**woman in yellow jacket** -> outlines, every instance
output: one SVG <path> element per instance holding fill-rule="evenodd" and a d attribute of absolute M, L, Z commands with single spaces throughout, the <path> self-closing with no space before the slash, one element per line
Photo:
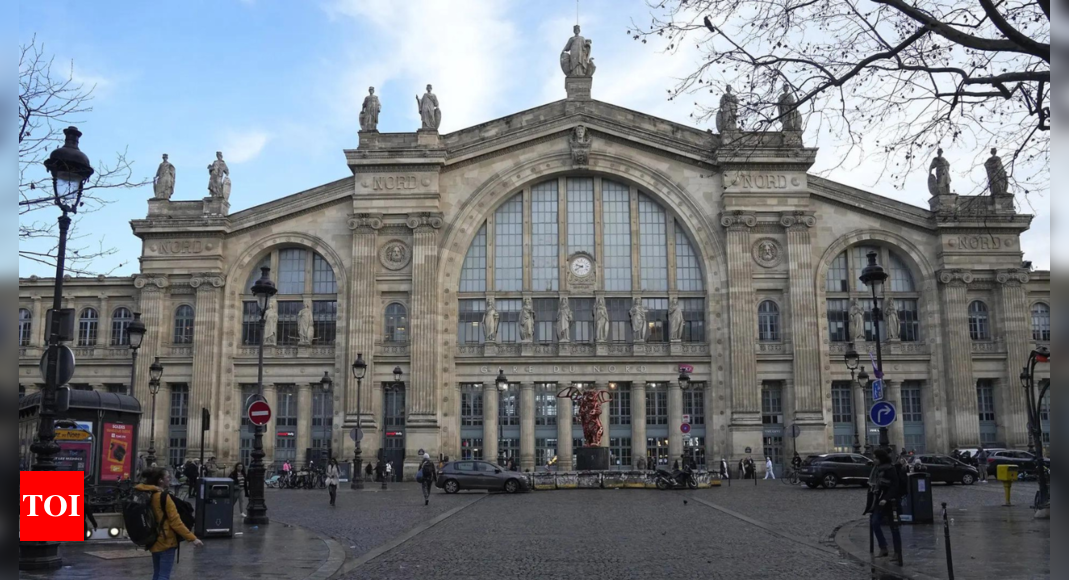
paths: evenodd
<path fill-rule="evenodd" d="M 157 521 L 161 528 L 157 542 L 150 549 L 153 561 L 153 580 L 170 580 L 175 562 L 177 549 L 182 538 L 198 547 L 203 547 L 202 543 L 182 522 L 174 502 L 170 498 L 166 503 L 166 515 L 161 506 L 162 492 L 169 491 L 171 483 L 171 474 L 164 468 L 150 468 L 143 473 L 144 483 L 137 485 L 135 489 L 139 491 L 152 492 L 151 504 Z"/>

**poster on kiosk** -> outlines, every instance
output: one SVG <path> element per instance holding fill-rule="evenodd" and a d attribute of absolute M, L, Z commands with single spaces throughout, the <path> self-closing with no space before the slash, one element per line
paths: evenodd
<path fill-rule="evenodd" d="M 119 481 L 133 477 L 131 472 L 133 447 L 133 425 L 110 423 L 104 423 L 101 451 L 102 455 L 101 472 L 100 481 Z"/>

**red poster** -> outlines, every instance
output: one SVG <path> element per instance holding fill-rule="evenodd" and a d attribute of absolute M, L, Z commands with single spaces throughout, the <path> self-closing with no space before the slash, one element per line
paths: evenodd
<path fill-rule="evenodd" d="M 133 448 L 133 425 L 106 423 L 103 430 L 101 471 L 100 481 L 119 481 L 131 478 L 131 471 Z"/>

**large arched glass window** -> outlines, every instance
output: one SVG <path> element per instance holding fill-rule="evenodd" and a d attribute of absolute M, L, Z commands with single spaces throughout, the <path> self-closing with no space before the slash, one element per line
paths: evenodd
<path fill-rule="evenodd" d="M 130 338 L 128 332 L 128 328 L 133 319 L 133 315 L 130 310 L 124 307 L 120 307 L 114 311 L 112 319 L 112 325 L 111 346 L 128 346 Z"/>
<path fill-rule="evenodd" d="M 983 302 L 978 300 L 971 303 L 968 308 L 970 338 L 974 341 L 986 341 L 991 339 L 989 313 L 988 306 Z"/>
<path fill-rule="evenodd" d="M 885 285 L 884 304 L 879 305 L 886 310 L 893 305 L 899 320 L 897 338 L 904 342 L 915 342 L 920 340 L 919 309 L 920 294 L 917 290 L 914 275 L 906 260 L 892 249 L 866 245 L 852 247 L 837 256 L 829 263 L 825 279 L 826 305 L 829 328 L 829 339 L 833 342 L 849 342 L 863 334 L 866 341 L 874 341 L 876 337 L 871 315 L 873 305 L 870 291 L 860 280 L 861 273 L 868 262 L 867 254 L 871 252 L 877 252 L 877 261 L 889 271 L 889 280 Z M 855 303 L 864 310 L 864 329 L 852 328 L 853 321 L 850 312 Z M 887 340 L 892 334 L 885 324 L 881 324 L 881 340 Z M 885 311 L 884 322 L 888 318 Z"/>
<path fill-rule="evenodd" d="M 404 305 L 397 303 L 392 303 L 386 307 L 384 320 L 385 338 L 385 342 L 396 343 L 408 343 L 408 321 L 407 310 Z"/>
<path fill-rule="evenodd" d="M 194 320 L 194 311 L 192 307 L 188 305 L 181 305 L 175 310 L 173 343 L 177 345 L 185 345 L 192 344 L 193 340 Z"/>
<path fill-rule="evenodd" d="M 777 342 L 781 340 L 780 325 L 780 315 L 779 306 L 774 302 L 770 300 L 766 300 L 760 303 L 758 311 L 759 333 L 759 340 L 762 342 Z"/>
<path fill-rule="evenodd" d="M 1050 310 L 1048 305 L 1044 303 L 1036 303 L 1032 308 L 1032 324 L 1033 340 L 1040 342 L 1050 342 Z"/>
<path fill-rule="evenodd" d="M 79 319 L 77 343 L 79 347 L 91 347 L 97 344 L 99 317 L 97 311 L 92 308 L 86 308 L 81 311 Z"/>
<path fill-rule="evenodd" d="M 298 320 L 302 310 L 310 307 L 313 323 L 313 345 L 331 345 L 335 343 L 337 328 L 337 301 L 338 285 L 335 271 L 325 258 L 312 250 L 298 247 L 285 247 L 274 250 L 262 258 L 248 276 L 243 299 L 243 316 L 242 339 L 244 345 L 258 345 L 260 340 L 259 313 L 255 297 L 251 293 L 250 287 L 261 276 L 260 267 L 272 267 L 272 277 L 279 289 L 272 301 L 277 315 L 277 323 L 274 329 L 275 343 L 280 346 L 293 346 L 299 344 Z"/>
<path fill-rule="evenodd" d="M 30 311 L 26 309 L 19 309 L 19 346 L 25 347 L 30 345 L 32 334 L 32 315 Z"/>

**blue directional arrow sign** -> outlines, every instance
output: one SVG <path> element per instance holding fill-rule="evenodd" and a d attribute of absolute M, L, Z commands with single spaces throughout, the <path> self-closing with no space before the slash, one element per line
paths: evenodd
<path fill-rule="evenodd" d="M 878 427 L 887 427 L 895 422 L 897 413 L 896 408 L 890 402 L 882 401 L 874 404 L 870 410 L 870 420 Z"/>
<path fill-rule="evenodd" d="M 877 402 L 884 400 L 884 382 L 881 378 L 872 382 L 872 399 Z"/>

